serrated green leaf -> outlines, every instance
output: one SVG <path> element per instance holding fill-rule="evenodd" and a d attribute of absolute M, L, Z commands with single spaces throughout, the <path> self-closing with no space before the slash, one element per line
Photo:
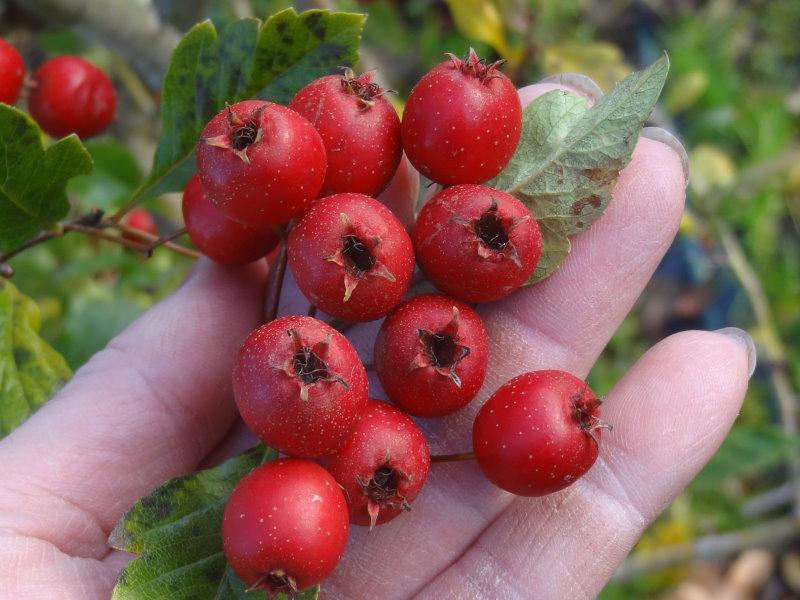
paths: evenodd
<path fill-rule="evenodd" d="M 293 9 L 286 9 L 263 21 L 251 18 L 232 22 L 218 34 L 212 23 L 208 21 L 195 25 L 183 38 L 174 51 L 164 82 L 161 105 L 163 129 L 150 175 L 137 195 L 157 189 L 160 193 L 182 190 L 194 167 L 186 168 L 185 163 L 192 160 L 195 144 L 204 126 L 227 103 L 233 103 L 253 96 L 276 102 L 288 102 L 296 91 L 309 82 L 340 67 L 355 64 L 365 16 L 352 13 L 333 13 L 322 10 L 309 10 L 298 15 Z"/>
<path fill-rule="evenodd" d="M 0 438 L 9 433 L 46 400 L 71 377 L 71 372 L 62 356 L 39 337 L 40 320 L 39 311 L 35 302 L 17 290 L 10 282 L 0 280 Z"/>
<path fill-rule="evenodd" d="M 165 483 L 137 502 L 116 526 L 109 539 L 109 546 L 140 555 L 126 566 L 120 575 L 112 596 L 112 600 L 192 600 L 198 598 L 213 598 L 219 600 L 249 599 L 253 600 L 266 599 L 263 592 L 245 593 L 246 587 L 228 567 L 222 549 L 221 531 L 222 515 L 228 496 L 240 479 L 256 466 L 277 457 L 277 452 L 261 445 L 230 459 L 217 467 L 173 479 Z M 316 598 L 316 588 L 300 597 L 310 600 Z"/>
<path fill-rule="evenodd" d="M 568 236 L 584 231 L 601 216 L 610 201 L 619 173 L 629 161 L 642 127 L 655 106 L 667 76 L 669 63 L 666 55 L 645 69 L 632 74 L 590 108 L 584 99 L 572 93 L 559 90 L 546 93 L 529 104 L 523 112 L 523 128 L 519 145 L 511 161 L 500 175 L 488 185 L 511 193 L 526 204 L 543 229 L 543 262 L 526 284 L 534 283 L 550 275 L 568 254 L 570 247 Z"/>
<path fill-rule="evenodd" d="M 65 186 L 70 177 L 91 172 L 92 162 L 89 154 L 75 135 L 70 135 L 44 149 L 39 128 L 30 117 L 13 107 L 0 103 L 0 138 L 4 141 L 0 147 L 0 251 L 8 251 L 38 232 L 55 227 L 58 221 L 66 215 L 69 209 Z"/>

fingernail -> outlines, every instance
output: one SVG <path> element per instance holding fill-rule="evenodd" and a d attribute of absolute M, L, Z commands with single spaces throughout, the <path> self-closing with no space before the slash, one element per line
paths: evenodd
<path fill-rule="evenodd" d="M 686 150 L 678 138 L 667 130 L 660 127 L 646 127 L 642 129 L 640 136 L 645 138 L 660 142 L 666 145 L 676 152 L 681 162 L 685 180 L 685 184 L 688 185 L 690 173 L 689 166 L 689 158 Z"/>
<path fill-rule="evenodd" d="M 541 80 L 541 82 L 558 84 L 572 89 L 588 99 L 592 105 L 595 103 L 604 95 L 601 89 L 596 82 L 584 74 L 578 73 L 559 73 L 547 77 Z"/>
<path fill-rule="evenodd" d="M 753 339 L 749 333 L 742 329 L 735 327 L 727 327 L 717 330 L 714 332 L 726 336 L 737 342 L 745 349 L 748 360 L 748 377 L 751 377 L 755 369 L 757 361 L 757 351 Z"/>

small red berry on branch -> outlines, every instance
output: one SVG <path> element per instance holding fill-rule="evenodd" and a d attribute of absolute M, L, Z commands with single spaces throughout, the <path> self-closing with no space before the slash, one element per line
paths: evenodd
<path fill-rule="evenodd" d="M 584 381 L 566 372 L 555 370 L 543 370 L 520 375 L 500 387 L 482 407 L 475 420 L 473 430 L 473 447 L 479 466 L 489 480 L 502 489 L 521 496 L 539 496 L 555 492 L 570 485 L 587 472 L 598 456 L 601 429 L 611 429 L 600 418 L 600 401 Z"/>
<path fill-rule="evenodd" d="M 383 402 L 370 400 L 363 412 L 359 422 L 348 441 L 333 456 L 322 458 L 322 463 L 342 486 L 348 503 L 351 524 L 371 526 L 387 522 L 406 510 L 410 510 L 410 506 L 425 483 L 430 465 L 430 455 L 424 436 L 414 421 L 397 409 Z"/>
<path fill-rule="evenodd" d="M 16 48 L 0 37 L 0 102 L 5 103 L 10 105 L 14 105 L 18 99 L 23 85 L 25 74 L 25 66 L 22 58 Z"/>
<path fill-rule="evenodd" d="M 234 265 L 246 264 L 263 257 L 270 253 L 278 244 L 280 239 L 271 227 L 256 228 L 241 224 L 227 217 L 211 202 L 202 186 L 199 178 L 196 173 L 189 181 L 184 191 L 182 202 L 182 212 L 187 233 L 194 244 L 204 255 L 219 263 Z"/>
<path fill-rule="evenodd" d="M 292 598 L 294 593 L 318 584 L 330 574 L 338 563 L 345 549 L 349 530 L 347 506 L 343 493 L 333 477 L 319 465 L 303 459 L 282 459 L 265 463 L 248 474 L 239 482 L 229 497 L 223 514 L 222 529 L 223 546 L 227 560 L 237 575 L 253 590 L 265 590 L 271 598 L 280 592 Z"/>
<path fill-rule="evenodd" d="M 95 66 L 78 56 L 60 56 L 47 61 L 38 68 L 33 75 L 33 82 L 28 104 L 29 111 L 43 131 L 54 137 L 61 137 L 74 133 L 85 140 L 104 131 L 114 118 L 116 106 L 116 93 L 112 82 L 104 72 Z"/>
<path fill-rule="evenodd" d="M 442 295 L 426 294 L 414 297 L 398 306 L 382 324 L 374 346 L 374 358 L 375 368 L 384 390 L 390 399 L 403 410 L 415 416 L 434 417 L 448 414 L 463 407 L 475 397 L 484 381 L 488 357 L 488 336 L 479 315 L 467 305 Z"/>
<path fill-rule="evenodd" d="M 414 255 L 411 240 L 400 222 L 382 203 L 362 194 L 345 193 L 330 196 L 319 201 L 299 220 L 290 233 L 288 245 L 289 266 L 301 291 L 312 304 L 334 317 L 352 322 L 370 321 L 383 316 L 399 303 L 409 286 L 414 266 Z"/>
<path fill-rule="evenodd" d="M 318 133 L 310 123 L 294 111 L 279 105 L 259 100 L 247 100 L 227 107 L 217 114 L 206 126 L 196 147 L 198 174 L 205 190 L 212 202 L 227 216 L 235 221 L 253 227 L 261 227 L 282 224 L 303 213 L 317 196 L 324 180 L 327 165 L 324 146 Z"/>
<path fill-rule="evenodd" d="M 522 132 L 522 108 L 516 89 L 511 81 L 498 68 L 502 61 L 486 65 L 471 49 L 466 59 L 462 60 L 452 55 L 423 76 L 413 89 L 404 108 L 402 123 L 403 147 L 412 164 L 425 176 L 444 185 L 485 182 L 499 174 L 514 154 Z"/>
<path fill-rule="evenodd" d="M 123 218 L 122 223 L 132 229 L 156 236 L 159 234 L 158 227 L 151 213 L 146 209 L 139 207 L 135 207 L 128 212 Z M 142 238 L 132 233 L 123 232 L 122 237 L 135 242 L 142 242 Z"/>
<path fill-rule="evenodd" d="M 267 445 L 292 456 L 315 457 L 335 452 L 349 437 L 368 399 L 366 372 L 354 348 L 344 336 L 328 325 L 314 318 L 295 315 L 278 319 L 260 327 L 250 334 L 240 349 L 234 366 L 233 391 L 240 414 L 249 428 Z"/>
<path fill-rule="evenodd" d="M 388 185 L 398 166 L 402 153 L 400 121 L 394 108 L 385 96 L 385 91 L 373 82 L 373 72 L 367 72 L 357 77 L 348 69 L 344 75 L 330 75 L 315 80 L 297 93 L 289 106 L 311 122 L 320 134 L 326 149 L 328 167 L 321 195 L 352 192 L 375 196 Z"/>
<path fill-rule="evenodd" d="M 415 225 L 413 237 L 419 265 L 433 284 L 445 293 L 467 302 L 487 302 L 505 297 L 520 287 L 533 273 L 540 258 L 542 242 L 538 225 L 524 204 L 508 193 L 483 186 L 467 184 L 446 188 L 423 206 Z"/>

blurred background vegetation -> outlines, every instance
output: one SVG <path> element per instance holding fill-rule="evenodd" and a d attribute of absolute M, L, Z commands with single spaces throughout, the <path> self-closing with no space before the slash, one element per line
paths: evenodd
<path fill-rule="evenodd" d="M 383 84 L 398 91 L 395 101 L 399 110 L 415 80 L 449 51 L 461 55 L 472 45 L 483 56 L 508 59 L 506 70 L 520 86 L 558 72 L 587 72 L 605 91 L 633 69 L 650 63 L 666 49 L 673 68 L 653 123 L 677 132 L 689 152 L 692 172 L 687 208 L 680 233 L 647 290 L 590 375 L 590 383 L 603 394 L 648 347 L 666 335 L 687 328 L 713 329 L 733 325 L 751 330 L 759 347 L 759 365 L 741 415 L 730 437 L 706 469 L 650 529 L 604 593 L 603 598 L 800 598 L 800 448 L 797 419 L 797 391 L 800 387 L 800 73 L 800 2 L 794 0 L 750 1 L 639 0 L 449 0 L 286 2 L 271 0 L 106 0 L 0 0 L 0 34 L 20 49 L 30 69 L 55 53 L 80 53 L 110 73 L 122 95 L 117 119 L 109 134 L 87 144 L 97 165 L 93 174 L 71 182 L 76 212 L 118 208 L 139 184 L 148 168 L 158 131 L 158 85 L 169 56 L 162 54 L 196 21 L 209 17 L 219 26 L 245 15 L 264 17 L 288 5 L 369 12 L 362 50 L 362 69 L 377 68 Z M 147 260 L 116 246 L 68 235 L 14 258 L 15 284 L 39 303 L 44 336 L 76 369 L 147 307 L 178 286 L 192 261 L 164 250 Z M 181 226 L 177 198 L 159 197 L 145 200 L 164 233 Z M 148 23 L 154 14 L 161 22 L 160 45 L 136 45 L 136 18 Z"/>

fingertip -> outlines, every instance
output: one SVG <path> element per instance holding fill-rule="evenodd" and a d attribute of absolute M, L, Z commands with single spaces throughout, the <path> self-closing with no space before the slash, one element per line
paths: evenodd
<path fill-rule="evenodd" d="M 390 209 L 407 230 L 412 229 L 415 218 L 415 210 L 420 188 L 420 180 L 419 175 L 404 153 L 396 171 L 388 187 L 376 198 Z"/>

